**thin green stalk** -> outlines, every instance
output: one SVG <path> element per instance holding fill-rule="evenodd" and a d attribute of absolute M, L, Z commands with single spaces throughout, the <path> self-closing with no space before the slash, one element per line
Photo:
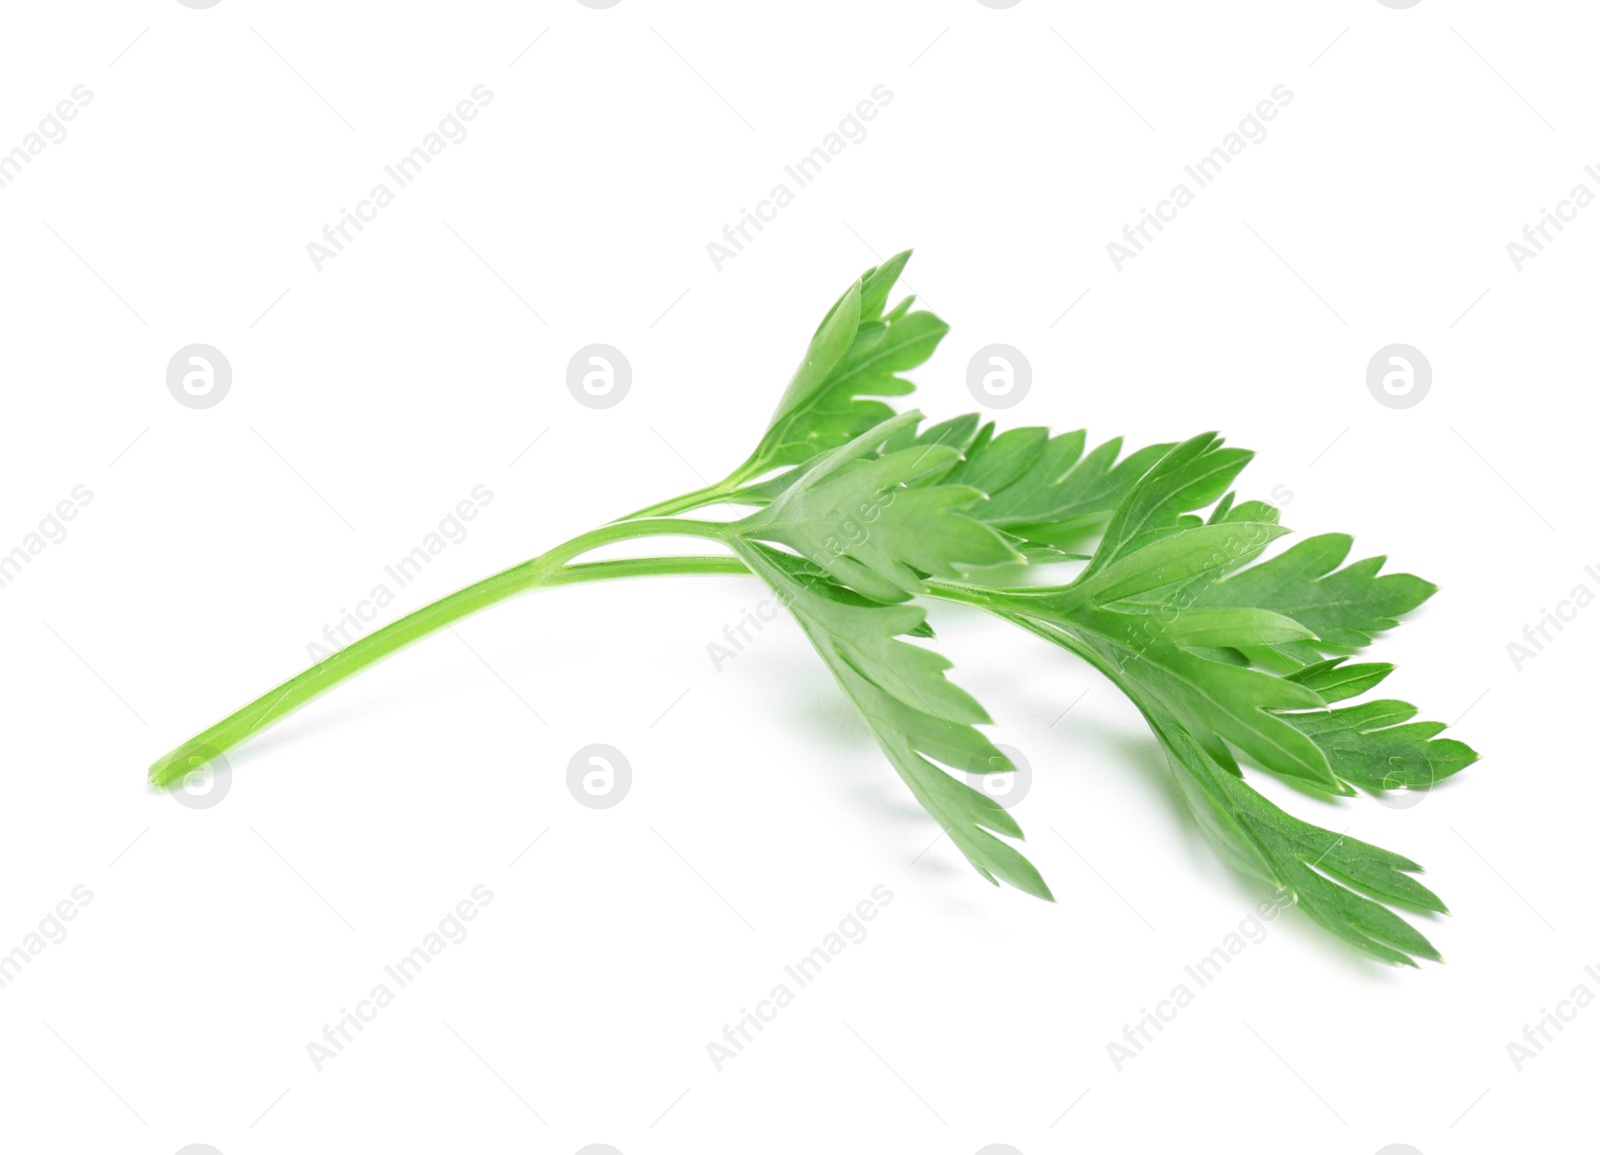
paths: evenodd
<path fill-rule="evenodd" d="M 664 517 L 703 508 L 723 500 L 732 495 L 738 487 L 729 488 L 727 481 L 660 502 L 616 519 L 620 522 L 649 517 Z"/>
<path fill-rule="evenodd" d="M 635 558 L 586 563 L 570 563 L 554 573 L 544 584 L 546 588 L 604 579 L 638 576 L 699 575 L 749 575 L 750 571 L 743 561 L 733 556 L 677 556 L 669 557 Z"/>
<path fill-rule="evenodd" d="M 616 520 L 625 521 L 647 517 L 671 516 L 725 502 L 731 505 L 752 504 L 745 488 L 750 482 L 768 472 L 756 458 L 752 457 L 724 479 L 716 483 L 646 507 Z M 753 504 L 765 504 L 765 498 L 760 498 Z"/>
<path fill-rule="evenodd" d="M 570 559 L 611 543 L 640 537 L 672 534 L 723 540 L 726 527 L 717 523 L 674 518 L 642 517 L 607 525 L 437 600 L 361 638 L 262 695 L 157 760 L 150 768 L 149 780 L 157 786 L 170 787 L 195 768 L 236 747 L 355 674 L 416 641 L 500 601 L 531 590 L 633 576 L 748 574 L 750 569 L 738 558 L 718 556 L 650 557 L 574 563 Z M 948 582 L 930 582 L 930 594 L 947 600 L 985 606 L 985 589 Z M 1015 619 L 1026 628 L 1031 628 L 1026 619 Z"/>
<path fill-rule="evenodd" d="M 722 540 L 726 528 L 713 523 L 679 519 L 643 519 L 605 526 L 575 538 L 542 555 L 493 575 L 419 609 L 363 637 L 254 700 L 157 760 L 150 768 L 149 780 L 157 786 L 171 786 L 192 770 L 235 747 L 354 674 L 415 641 L 491 605 L 528 590 L 615 577 L 659 574 L 740 572 L 745 568 L 734 559 L 677 557 L 633 559 L 566 565 L 573 558 L 613 542 L 653 535 L 687 535 Z"/>

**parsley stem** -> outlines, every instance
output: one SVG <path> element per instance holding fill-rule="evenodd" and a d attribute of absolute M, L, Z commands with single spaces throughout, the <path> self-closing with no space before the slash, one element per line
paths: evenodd
<path fill-rule="evenodd" d="M 719 483 L 660 502 L 629 514 L 618 521 L 626 521 L 643 518 L 667 516 L 705 507 L 730 495 L 735 490 L 726 487 L 726 483 Z"/>
<path fill-rule="evenodd" d="M 154 762 L 148 779 L 157 786 L 172 786 L 192 770 L 235 747 L 353 675 L 403 647 L 491 605 L 528 590 L 624 576 L 748 572 L 736 559 L 721 557 L 671 557 L 612 560 L 568 565 L 571 559 L 613 542 L 654 535 L 687 535 L 722 541 L 727 531 L 722 525 L 685 519 L 650 518 L 611 524 L 572 539 L 540 556 L 493 575 L 419 609 L 359 639 L 264 694 Z"/>
<path fill-rule="evenodd" d="M 551 587 L 619 577 L 683 575 L 751 575 L 748 567 L 740 558 L 729 556 L 677 556 L 669 557 L 636 558 L 569 564 L 552 574 L 545 585 Z"/>
<path fill-rule="evenodd" d="M 751 504 L 743 490 L 746 484 L 764 472 L 754 457 L 721 481 L 638 510 L 616 521 L 625 521 L 642 518 L 668 516 L 703 508 L 721 502 L 728 502 L 731 506 L 742 503 Z M 765 498 L 761 498 L 754 504 L 765 504 Z"/>

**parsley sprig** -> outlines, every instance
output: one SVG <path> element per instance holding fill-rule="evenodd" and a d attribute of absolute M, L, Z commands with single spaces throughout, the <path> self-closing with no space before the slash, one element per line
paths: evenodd
<path fill-rule="evenodd" d="M 1304 822 L 1271 803 L 1245 781 L 1245 767 L 1275 775 L 1316 796 L 1431 788 L 1478 757 L 1404 701 L 1366 698 L 1392 672 L 1388 664 L 1350 660 L 1436 591 L 1419 577 L 1382 573 L 1383 557 L 1347 563 L 1351 538 L 1327 533 L 1266 556 L 1287 530 L 1270 504 L 1237 498 L 1232 486 L 1252 455 L 1209 433 L 1125 452 L 1120 438 L 1090 448 L 1086 433 L 1020 428 L 1002 432 L 971 414 L 933 425 L 884 401 L 913 391 L 904 374 L 927 361 L 948 329 L 933 313 L 889 300 L 909 252 L 859 276 L 827 312 L 754 451 L 722 481 L 622 517 L 401 618 L 297 675 L 156 761 L 149 780 L 166 787 L 383 657 L 459 619 L 521 592 L 587 581 L 678 574 L 746 573 L 764 582 L 797 621 L 907 787 L 984 878 L 1051 900 L 1049 887 L 1017 846 L 1024 834 L 1011 813 L 962 777 L 1014 769 L 979 727 L 991 723 L 985 708 L 946 676 L 951 663 L 928 646 L 927 602 L 970 604 L 1088 662 L 1130 698 L 1148 722 L 1199 822 L 1229 859 L 1292 895 L 1309 917 L 1361 951 L 1392 964 L 1440 957 L 1426 938 L 1395 911 L 1444 912 L 1442 901 L 1413 877 L 1421 868 L 1405 857 Z M 718 546 L 717 555 L 581 560 L 598 547 L 658 535 L 694 536 Z M 719 503 L 749 511 L 732 521 L 705 521 L 682 516 Z M 1066 582 L 1027 578 L 1082 562 Z"/>

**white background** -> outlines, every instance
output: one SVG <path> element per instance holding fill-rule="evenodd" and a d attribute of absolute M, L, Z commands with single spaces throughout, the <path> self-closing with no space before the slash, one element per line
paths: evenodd
<path fill-rule="evenodd" d="M 1586 611 L 1519 673 L 1506 647 L 1600 563 L 1592 510 L 1596 209 L 1517 272 L 1505 248 L 1598 162 L 1593 24 L 1586 5 L 1084 5 L 643 3 L 338 4 L 122 2 L 8 5 L 0 29 L 0 148 L 11 148 L 80 83 L 94 98 L 0 196 L 4 346 L 0 546 L 9 551 L 78 484 L 94 499 L 0 596 L 8 798 L 0 822 L 0 950 L 15 946 L 78 884 L 94 899 L 0 995 L 0 1095 L 8 1150 L 125 1152 L 570 1151 L 604 1141 L 624 1152 L 1169 1150 L 1330 1153 L 1576 1151 L 1600 1046 L 1600 1010 L 1586 1010 L 1519 1074 L 1506 1047 L 1600 963 L 1592 890 L 1593 660 L 1600 611 Z M 1388 686 L 1483 752 L 1483 761 L 1412 808 L 1318 801 L 1251 778 L 1297 815 L 1415 857 L 1455 913 L 1423 927 L 1448 960 L 1413 972 L 1372 965 L 1291 912 L 1119 1074 L 1105 1047 L 1235 927 L 1265 891 L 1223 868 L 1182 807 L 1136 711 L 1082 665 L 984 620 L 937 609 L 941 648 L 1036 774 L 1018 814 L 1056 905 L 983 885 L 922 814 L 787 620 L 717 673 L 706 646 L 759 595 L 748 578 L 662 579 L 543 593 L 497 607 L 369 671 L 237 754 L 230 794 L 194 811 L 143 785 L 150 760 L 305 664 L 310 643 L 480 483 L 494 500 L 385 615 L 390 618 L 616 515 L 720 476 L 745 457 L 822 310 L 861 268 L 914 244 L 907 281 L 954 329 L 919 380 L 919 405 L 937 417 L 967 410 L 966 360 L 991 341 L 1020 347 L 1034 366 L 1033 392 L 1002 419 L 1151 443 L 1214 428 L 1258 452 L 1241 493 L 1288 498 L 1284 520 L 1301 532 L 1345 531 L 1443 591 L 1372 654 L 1401 664 Z M 880 883 L 895 896 L 857 943 L 720 1074 L 705 1047 Z M 457 943 L 319 1074 L 306 1047 L 479 883 L 495 896 Z M 1257 142 L 1120 273 L 1105 248 L 1280 83 L 1294 98 Z M 305 248 L 480 83 L 494 93 L 469 130 L 320 273 Z M 894 98 L 844 154 L 721 272 L 705 248 L 880 83 Z M 567 759 L 593 741 L 625 751 L 635 785 L 616 809 L 582 809 L 565 789 Z M 583 409 L 565 389 L 567 359 L 591 341 L 623 349 L 635 380 L 617 408 Z M 1364 381 L 1373 351 L 1400 340 L 1426 352 L 1435 381 L 1415 409 L 1381 407 Z M 235 380 L 217 408 L 185 409 L 166 391 L 167 360 L 193 341 L 224 350 Z"/>

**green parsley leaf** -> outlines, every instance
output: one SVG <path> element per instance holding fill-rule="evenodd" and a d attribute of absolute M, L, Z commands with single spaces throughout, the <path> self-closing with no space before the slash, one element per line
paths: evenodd
<path fill-rule="evenodd" d="M 1064 585 L 1010 590 L 936 583 L 933 592 L 981 606 L 1089 660 L 1134 700 L 1171 756 L 1199 818 L 1231 855 L 1293 893 L 1312 917 L 1367 952 L 1391 962 L 1438 957 L 1426 940 L 1382 903 L 1442 911 L 1437 897 L 1408 876 L 1420 868 L 1397 855 L 1309 826 L 1272 805 L 1244 783 L 1235 750 L 1256 766 L 1329 794 L 1429 788 L 1475 761 L 1477 754 L 1458 740 L 1439 738 L 1441 723 L 1413 721 L 1418 711 L 1406 702 L 1379 700 L 1332 708 L 1333 703 L 1358 697 L 1384 681 L 1392 666 L 1322 657 L 1325 650 L 1360 648 L 1429 596 L 1434 587 L 1411 575 L 1379 575 L 1382 558 L 1338 568 L 1351 547 L 1344 535 L 1323 535 L 1262 562 L 1263 551 L 1288 531 L 1277 523 L 1277 511 L 1261 502 L 1237 502 L 1226 490 L 1249 457 L 1207 434 L 1171 448 L 1132 486 L 1118 505 L 1094 554 L 1077 578 Z M 1290 665 L 1287 677 L 1256 664 Z M 1205 519 L 1193 512 L 1214 500 L 1217 505 Z"/>
<path fill-rule="evenodd" d="M 809 464 L 768 506 L 737 524 L 740 535 L 786 546 L 830 573 L 836 581 L 878 601 L 899 601 L 922 591 L 925 576 L 956 577 L 967 567 L 1000 564 L 1021 559 L 996 532 L 960 511 L 982 495 L 970 487 L 939 482 L 921 485 L 915 483 L 947 474 L 960 453 L 944 445 L 913 446 L 872 457 L 867 456 L 898 429 L 916 426 L 921 414 L 913 411 L 889 421 Z"/>
<path fill-rule="evenodd" d="M 908 395 L 915 386 L 899 375 L 928 361 L 949 327 L 930 311 L 912 310 L 910 297 L 886 314 L 887 298 L 911 254 L 907 250 L 865 273 L 844 292 L 822 321 L 754 453 L 734 475 L 748 481 L 757 478 L 774 468 L 802 464 L 859 436 L 893 415 L 893 409 L 875 398 Z"/>
<path fill-rule="evenodd" d="M 1151 445 L 1120 458 L 1122 438 L 1112 438 L 1084 454 L 1087 436 L 1084 429 L 1052 436 L 1043 428 L 1020 428 L 995 436 L 993 424 L 984 427 L 949 480 L 977 487 L 988 497 L 973 513 L 987 524 L 1001 528 L 1031 546 L 1057 548 L 1081 542 L 1086 531 L 1099 525 L 1116 509 L 1124 494 L 1170 449 L 1169 445 Z"/>
<path fill-rule="evenodd" d="M 1175 773 L 1203 827 L 1236 865 L 1285 890 L 1309 917 L 1348 943 L 1381 961 L 1415 966 L 1414 958 L 1441 959 L 1428 939 L 1387 907 L 1446 913 L 1446 907 L 1434 893 L 1410 876 L 1422 870 L 1416 863 L 1382 848 L 1305 823 L 1280 809 L 1212 759 L 1179 723 L 1157 711 L 1146 715 L 1170 757 Z"/>
<path fill-rule="evenodd" d="M 1394 628 L 1401 616 L 1417 608 L 1437 591 L 1433 584 L 1409 574 L 1378 575 L 1386 559 L 1371 557 L 1338 569 L 1354 544 L 1350 536 L 1336 533 L 1311 537 L 1269 560 L 1214 583 L 1198 595 L 1196 605 L 1210 607 L 1250 606 L 1276 610 L 1304 624 L 1312 632 L 1313 639 L 1276 645 L 1272 648 L 1298 666 L 1320 661 L 1325 653 L 1353 651 L 1366 647 L 1377 634 Z"/>
<path fill-rule="evenodd" d="M 730 527 L 727 543 L 789 608 L 907 786 L 985 879 L 1004 881 L 1040 898 L 1052 897 L 1036 869 L 998 834 L 1021 839 L 1022 832 L 1005 807 L 948 772 L 999 773 L 1015 768 L 974 726 L 991 721 L 979 704 L 944 676 L 951 663 L 936 653 L 898 639 L 928 633 L 923 609 L 902 603 L 923 590 L 925 576 L 960 576 L 968 568 L 1017 559 L 1000 534 L 962 512 L 977 496 L 975 489 L 929 480 L 948 473 L 960 452 L 943 444 L 912 445 L 873 456 L 884 443 L 916 425 L 921 415 L 913 412 L 891 420 L 807 465 L 770 505 Z"/>
<path fill-rule="evenodd" d="M 1446 728 L 1444 723 L 1411 721 L 1419 713 L 1415 706 L 1398 700 L 1376 700 L 1338 709 L 1287 714 L 1284 719 L 1314 741 L 1326 757 L 1334 774 L 1344 781 L 1374 792 L 1402 789 L 1426 790 L 1474 762 L 1478 755 L 1469 747 L 1454 739 L 1436 738 Z"/>
<path fill-rule="evenodd" d="M 944 676 L 950 662 L 930 650 L 898 639 L 925 632 L 925 610 L 912 604 L 874 604 L 833 583 L 798 558 L 743 538 L 734 540 L 735 551 L 786 604 L 908 788 L 983 878 L 995 884 L 1003 881 L 1033 896 L 1054 901 L 1040 873 L 1016 848 L 996 835 L 1022 839 L 1024 834 L 1011 814 L 991 797 L 952 775 L 943 766 L 971 773 L 1000 773 L 1015 768 L 974 726 L 991 721 L 979 704 Z"/>

